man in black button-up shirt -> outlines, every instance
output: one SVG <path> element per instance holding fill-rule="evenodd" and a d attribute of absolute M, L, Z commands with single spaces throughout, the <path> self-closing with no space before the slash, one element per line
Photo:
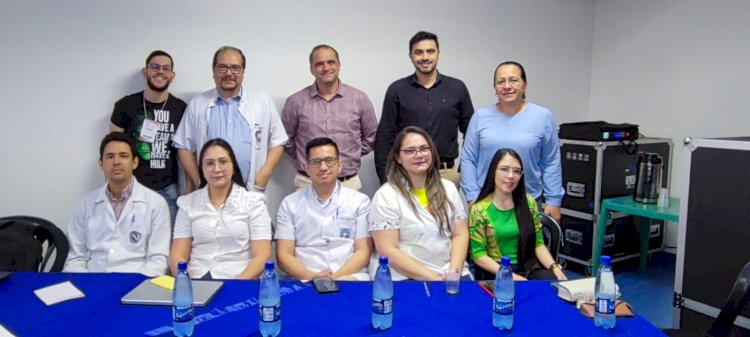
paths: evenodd
<path fill-rule="evenodd" d="M 409 43 L 410 57 L 415 68 L 415 73 L 396 81 L 389 86 L 386 92 L 375 144 L 375 168 L 382 185 L 387 179 L 385 169 L 387 157 L 397 133 L 407 126 L 417 126 L 426 130 L 432 138 L 437 148 L 441 169 L 441 176 L 452 181 L 458 186 L 459 176 L 454 163 L 459 154 L 458 131 L 465 133 L 471 117 L 474 111 L 468 90 L 462 81 L 439 73 L 436 68 L 439 56 L 439 47 L 437 35 L 431 33 L 420 31 L 411 38 Z"/>

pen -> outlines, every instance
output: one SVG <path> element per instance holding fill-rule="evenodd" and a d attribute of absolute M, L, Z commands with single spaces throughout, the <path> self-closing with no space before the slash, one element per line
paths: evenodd
<path fill-rule="evenodd" d="M 426 295 L 429 299 L 430 296 L 430 292 L 428 286 L 426 282 L 423 282 L 424 287 Z"/>

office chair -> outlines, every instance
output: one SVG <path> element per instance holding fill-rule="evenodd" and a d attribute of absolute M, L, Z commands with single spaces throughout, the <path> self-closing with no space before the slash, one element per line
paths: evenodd
<path fill-rule="evenodd" d="M 747 262 L 742 269 L 737 277 L 733 287 L 729 293 L 727 300 L 716 319 L 713 322 L 707 332 L 703 333 L 692 331 L 669 329 L 662 330 L 669 336 L 674 337 L 704 336 L 713 337 L 742 336 L 747 336 L 749 332 L 740 330 L 734 326 L 734 322 L 738 315 L 742 313 L 747 309 L 750 296 L 750 262 Z"/>
<path fill-rule="evenodd" d="M 27 233 L 42 244 L 42 250 L 41 255 L 37 262 L 31 271 L 45 272 L 53 253 L 55 254 L 54 261 L 51 262 L 50 272 L 57 272 L 62 271 L 69 251 L 69 242 L 63 231 L 51 222 L 41 218 L 30 216 L 10 216 L 0 218 L 0 227 L 7 228 L 14 226 L 21 230 L 14 233 Z"/>
<path fill-rule="evenodd" d="M 557 261 L 560 247 L 563 243 L 562 238 L 562 231 L 560 225 L 550 216 L 544 213 L 540 212 L 540 218 L 543 228 L 542 228 L 544 240 L 547 247 L 554 260 Z"/>

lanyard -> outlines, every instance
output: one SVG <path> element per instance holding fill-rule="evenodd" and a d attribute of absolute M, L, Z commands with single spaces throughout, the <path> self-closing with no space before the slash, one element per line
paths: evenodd
<path fill-rule="evenodd" d="M 145 116 L 145 119 L 148 119 L 148 111 L 146 108 L 145 94 L 144 93 L 142 100 L 143 108 Z M 169 98 L 169 94 L 161 106 L 160 110 L 164 110 Z M 155 121 L 155 117 L 154 115 L 154 119 Z"/>

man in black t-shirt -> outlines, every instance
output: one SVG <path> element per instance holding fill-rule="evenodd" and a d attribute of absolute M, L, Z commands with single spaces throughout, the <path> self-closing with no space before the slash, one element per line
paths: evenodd
<path fill-rule="evenodd" d="M 141 69 L 141 73 L 147 85 L 144 90 L 124 97 L 116 102 L 110 119 L 109 131 L 122 132 L 132 137 L 135 141 L 139 159 L 139 164 L 134 174 L 140 183 L 157 192 L 165 198 L 169 207 L 173 226 L 177 210 L 176 201 L 178 195 L 177 182 L 178 178 L 177 153 L 172 147 L 172 141 L 175 132 L 182 118 L 186 105 L 184 101 L 170 94 L 167 90 L 175 76 L 172 57 L 164 51 L 156 50 L 147 57 L 145 67 Z"/>

